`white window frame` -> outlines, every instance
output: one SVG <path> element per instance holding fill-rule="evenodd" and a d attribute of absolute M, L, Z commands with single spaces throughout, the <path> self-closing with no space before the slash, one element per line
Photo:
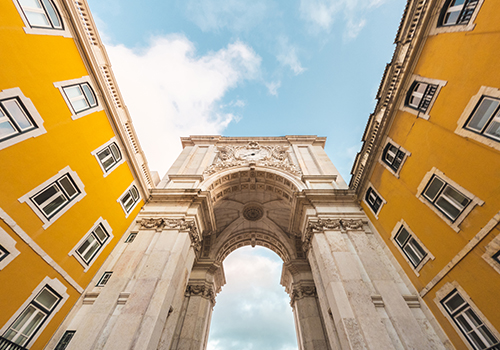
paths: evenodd
<path fill-rule="evenodd" d="M 0 150 L 4 149 L 18 143 L 33 137 L 36 137 L 46 133 L 44 126 L 43 128 L 44 121 L 36 109 L 32 101 L 28 98 L 22 93 L 21 89 L 16 87 L 16 88 L 7 89 L 0 92 L 0 100 L 3 100 L 13 98 L 18 98 L 28 113 L 30 117 L 36 126 L 36 128 L 16 135 L 0 142 Z"/>
<path fill-rule="evenodd" d="M 141 200 L 142 198 L 141 193 L 135 181 L 133 181 L 131 185 L 121 194 L 117 200 L 118 204 L 119 203 L 126 215 L 124 216 L 127 218 L 133 212 L 135 208 Z M 122 198 L 130 191 L 132 187 L 135 187 L 138 193 L 138 198 L 130 208 L 127 212 L 127 210 L 122 202 Z"/>
<path fill-rule="evenodd" d="M 113 271 L 105 271 L 101 276 L 101 277 L 98 282 L 97 281 L 96 287 L 103 287 L 107 284 L 113 273 Z"/>
<path fill-rule="evenodd" d="M 0 262 L 0 271 L 4 268 L 17 257 L 20 253 L 20 251 L 15 247 L 17 243 L 15 239 L 10 236 L 1 226 L 0 229 L 0 246 L 2 246 L 8 253 Z"/>
<path fill-rule="evenodd" d="M 73 206 L 83 198 L 86 194 L 83 183 L 78 176 L 77 173 L 68 166 L 61 170 L 55 175 L 17 200 L 21 203 L 26 203 L 40 219 L 44 223 L 42 228 L 46 229 Z M 80 193 L 73 198 L 58 211 L 55 215 L 48 219 L 38 206 L 30 199 L 32 197 L 55 182 L 60 178 L 67 174 L 70 176 Z"/>
<path fill-rule="evenodd" d="M 84 268 L 84 272 L 87 272 L 97 259 L 106 247 L 112 240 L 114 238 L 111 227 L 107 221 L 100 217 L 92 226 L 80 240 L 71 250 L 68 254 L 68 256 L 73 256 Z M 83 243 L 87 240 L 89 236 L 93 235 L 93 231 L 100 225 L 102 226 L 108 235 L 108 237 L 101 245 L 89 262 L 86 262 L 77 251 Z"/>
<path fill-rule="evenodd" d="M 435 79 L 428 78 L 417 75 L 413 75 L 409 81 L 407 86 L 404 91 L 406 91 L 399 108 L 401 110 L 415 115 L 420 118 L 427 120 L 430 118 L 430 113 L 435 102 L 441 90 L 447 83 L 447 81 Z M 437 88 L 425 112 L 419 110 L 406 105 L 407 95 L 412 86 L 414 82 L 424 83 L 429 84 L 436 85 Z"/>
<path fill-rule="evenodd" d="M 473 209 L 477 205 L 482 206 L 485 202 L 449 178 L 441 171 L 434 167 L 426 174 L 417 189 L 416 197 L 423 203 L 426 205 L 450 226 L 454 231 L 459 232 L 460 230 L 459 226 Z M 449 218 L 429 200 L 425 197 L 423 193 L 429 182 L 435 175 L 465 196 L 470 200 L 469 204 L 465 207 L 460 214 L 454 221 Z"/>
<path fill-rule="evenodd" d="M 484 2 L 484 0 L 479 0 L 475 8 L 474 12 L 469 21 L 468 24 L 460 24 L 440 26 L 439 21 L 440 16 L 444 6 L 446 5 L 446 0 L 441 0 L 436 7 L 434 13 L 432 14 L 433 18 L 431 19 L 432 23 L 431 28 L 429 35 L 436 35 L 445 33 L 462 32 L 467 31 L 471 31 L 476 27 L 475 21 L 480 9 Z"/>
<path fill-rule="evenodd" d="M 3 335 L 31 303 L 36 296 L 46 287 L 44 286 L 50 286 L 61 298 L 58 303 L 48 316 L 43 322 L 36 333 L 32 336 L 30 341 L 23 347 L 28 348 L 32 346 L 43 332 L 52 319 L 62 307 L 68 299 L 69 295 L 67 292 L 67 287 L 61 282 L 56 278 L 52 279 L 47 276 L 41 281 L 31 294 L 6 323 L 0 330 L 0 334 Z"/>
<path fill-rule="evenodd" d="M 25 27 L 23 28 L 26 34 L 45 35 L 63 36 L 64 37 L 71 38 L 73 37 L 67 25 L 65 25 L 65 15 L 62 11 L 63 8 L 60 3 L 56 0 L 50 0 L 53 4 L 58 15 L 62 25 L 62 29 L 52 28 L 32 27 L 22 7 L 17 0 L 12 0 L 23 21 Z"/>
<path fill-rule="evenodd" d="M 381 211 L 383 206 L 387 203 L 386 201 L 375 188 L 371 183 L 368 183 L 368 185 L 363 195 L 363 201 L 368 207 L 375 217 L 378 219 L 378 216 Z M 366 199 L 366 194 L 370 188 L 375 192 L 375 193 L 381 200 L 382 201 L 379 208 L 377 212 L 376 212 L 372 209 L 371 205 Z"/>
<path fill-rule="evenodd" d="M 411 152 L 408 151 L 401 146 L 388 136 L 381 150 L 380 155 L 378 158 L 378 162 L 383 166 L 392 174 L 399 179 L 401 170 L 408 157 L 411 156 Z M 396 147 L 400 151 L 404 153 L 405 154 L 396 172 L 384 161 L 384 151 L 388 144 L 391 144 Z"/>
<path fill-rule="evenodd" d="M 83 76 L 83 77 L 54 83 L 54 86 L 59 90 L 71 113 L 71 119 L 75 120 L 93 113 L 103 110 L 102 102 L 98 94 L 94 84 L 89 76 Z M 71 101 L 67 96 L 65 90 L 63 89 L 71 86 L 85 84 L 89 84 L 96 100 L 97 105 L 86 109 L 81 111 L 75 111 Z"/>
<path fill-rule="evenodd" d="M 419 272 L 423 267 L 429 260 L 434 260 L 435 258 L 423 243 L 418 237 L 410 228 L 404 220 L 400 220 L 393 229 L 391 233 L 391 241 L 396 247 L 416 275 L 416 276 L 420 276 Z M 426 254 L 417 266 L 414 266 L 411 260 L 407 257 L 406 253 L 401 249 L 403 249 L 396 240 L 396 236 L 403 227 L 410 235 L 420 246 L 424 250 Z"/>
<path fill-rule="evenodd" d="M 466 345 L 468 349 L 473 350 L 477 350 L 470 343 L 468 339 L 444 306 L 441 302 L 442 301 L 449 296 L 455 288 L 462 298 L 493 335 L 498 339 L 500 339 L 500 334 L 475 304 L 463 288 L 459 285 L 457 281 L 447 283 L 436 292 L 436 296 L 434 300 L 439 309 L 447 319 L 453 327 L 457 333 Z"/>
<path fill-rule="evenodd" d="M 110 173 L 123 163 L 125 162 L 124 152 L 123 151 L 116 137 L 112 137 L 110 140 L 95 150 L 90 153 L 96 158 L 96 159 L 100 167 L 103 172 L 103 177 L 107 177 Z M 106 170 L 99 157 L 98 154 L 105 149 L 110 147 L 113 143 L 117 146 L 119 151 L 121 155 L 121 159 L 113 164 L 112 167 L 107 170 Z"/>
<path fill-rule="evenodd" d="M 500 252 L 500 233 L 494 237 L 492 241 L 485 246 L 485 252 L 482 257 L 496 272 L 500 274 L 500 261 L 499 261 L 493 257 Z M 500 231 L 500 224 L 499 226 L 500 218 L 500 212 L 494 216 L 493 220 L 493 225 L 489 228 L 488 234 L 492 232 L 495 228 Z M 489 226 L 486 224 L 485 228 Z"/>
<path fill-rule="evenodd" d="M 455 133 L 463 137 L 471 139 L 500 151 L 500 141 L 497 141 L 484 135 L 473 131 L 466 128 L 466 125 L 469 119 L 472 115 L 476 107 L 479 103 L 483 96 L 495 98 L 500 99 L 500 90 L 496 88 L 484 86 L 481 86 L 477 94 L 472 97 L 465 108 L 457 122 L 457 127 Z"/>

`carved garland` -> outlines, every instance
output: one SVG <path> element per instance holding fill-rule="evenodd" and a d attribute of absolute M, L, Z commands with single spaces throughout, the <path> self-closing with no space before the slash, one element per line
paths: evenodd
<path fill-rule="evenodd" d="M 363 230 L 363 221 L 360 219 L 319 219 L 316 221 L 309 221 L 305 234 L 303 243 L 302 244 L 302 248 L 306 254 L 309 250 L 311 245 L 312 236 L 316 233 L 323 232 L 326 230 Z"/>
<path fill-rule="evenodd" d="M 261 146 L 258 142 L 252 141 L 245 146 L 230 146 L 230 145 L 218 147 L 218 154 L 213 164 L 208 167 L 203 173 L 206 174 L 211 175 L 221 170 L 238 166 L 247 166 L 251 163 L 258 165 L 272 167 L 285 171 L 297 176 L 301 176 L 302 174 L 299 168 L 295 165 L 290 163 L 287 153 L 288 152 L 288 148 L 281 146 Z M 247 159 L 242 155 L 244 150 L 259 150 L 262 152 L 254 157 L 256 158 Z"/>
<path fill-rule="evenodd" d="M 189 296 L 200 296 L 207 299 L 211 301 L 212 305 L 215 305 L 215 294 L 212 287 L 205 284 L 200 284 L 194 285 L 190 284 L 186 286 L 185 296 L 191 297 Z"/>
<path fill-rule="evenodd" d="M 199 254 L 202 245 L 199 236 L 197 228 L 194 220 L 178 219 L 155 218 L 151 218 L 147 219 L 145 218 L 140 221 L 140 225 L 141 229 L 154 229 L 158 232 L 165 230 L 171 230 L 188 231 L 191 241 L 191 245 L 194 249 L 197 255 Z"/>
<path fill-rule="evenodd" d="M 317 297 L 317 292 L 315 286 L 297 286 L 299 287 L 294 287 L 290 297 L 291 299 L 290 304 L 293 308 L 293 306 L 296 300 L 299 300 L 306 297 Z"/>

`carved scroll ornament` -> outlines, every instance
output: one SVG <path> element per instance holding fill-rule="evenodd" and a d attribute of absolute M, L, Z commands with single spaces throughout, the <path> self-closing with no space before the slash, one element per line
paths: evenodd
<path fill-rule="evenodd" d="M 339 230 L 343 231 L 350 230 L 363 230 L 363 221 L 360 219 L 321 219 L 321 218 L 316 221 L 309 221 L 304 237 L 304 240 L 302 244 L 302 248 L 306 254 L 310 248 L 311 244 L 312 236 L 316 233 L 323 232 L 326 230 Z"/>
<path fill-rule="evenodd" d="M 293 308 L 295 301 L 299 300 L 306 297 L 317 297 L 317 292 L 315 286 L 296 286 L 298 287 L 294 287 L 290 296 L 291 299 L 290 304 Z"/>
<path fill-rule="evenodd" d="M 288 148 L 281 146 L 261 146 L 257 141 L 250 141 L 246 146 L 235 146 L 229 145 L 218 147 L 218 154 L 213 164 L 208 167 L 204 172 L 206 174 L 211 175 L 221 170 L 238 166 L 247 166 L 251 164 L 277 168 L 286 172 L 299 176 L 302 174 L 299 168 L 288 160 Z"/>
<path fill-rule="evenodd" d="M 188 231 L 191 240 L 191 244 L 195 251 L 197 256 L 201 249 L 201 243 L 199 234 L 194 220 L 178 219 L 156 218 L 145 218 L 140 221 L 140 225 L 141 229 L 154 229 L 159 232 L 163 230 L 171 230 Z"/>
<path fill-rule="evenodd" d="M 200 296 L 207 299 L 211 301 L 212 305 L 215 305 L 215 294 L 212 287 L 205 284 L 199 284 L 195 285 L 191 284 L 188 284 L 186 288 L 185 295 L 186 296 Z"/>

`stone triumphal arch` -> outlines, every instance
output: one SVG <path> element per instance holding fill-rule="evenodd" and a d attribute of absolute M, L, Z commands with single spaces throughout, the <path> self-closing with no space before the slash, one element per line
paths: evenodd
<path fill-rule="evenodd" d="M 53 339 L 58 339 L 65 329 L 77 330 L 67 349 L 123 349 L 202 350 L 206 348 L 211 316 L 216 296 L 225 282 L 222 262 L 229 253 L 242 246 L 264 246 L 276 252 L 283 260 L 281 283 L 289 294 L 295 320 L 299 349 L 444 349 L 441 332 L 414 290 L 399 274 L 397 264 L 391 259 L 358 203 L 354 192 L 350 190 L 324 151 L 325 138 L 310 136 L 244 138 L 212 136 L 195 136 L 182 139 L 184 149 L 165 177 L 154 190 L 133 226 L 124 236 L 96 278 L 96 283 L 105 270 L 114 273 L 104 288 L 92 283 Z"/>

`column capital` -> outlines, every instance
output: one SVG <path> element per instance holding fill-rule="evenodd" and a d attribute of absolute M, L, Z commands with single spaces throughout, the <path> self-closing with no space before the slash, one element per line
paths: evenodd
<path fill-rule="evenodd" d="M 185 296 L 189 297 L 194 296 L 199 296 L 206 299 L 210 300 L 213 307 L 215 304 L 215 294 L 212 285 L 207 283 L 203 283 L 191 284 L 191 283 L 186 286 L 185 295 Z"/>
<path fill-rule="evenodd" d="M 336 219 L 328 218 L 324 219 L 320 218 L 315 218 L 317 219 L 312 219 L 308 222 L 304 236 L 304 239 L 302 244 L 302 248 L 306 254 L 309 250 L 311 245 L 312 236 L 316 233 L 323 233 L 327 230 L 339 230 L 343 232 L 350 230 L 363 230 L 364 223 L 363 219 Z"/>
<path fill-rule="evenodd" d="M 296 301 L 306 297 L 312 297 L 316 298 L 317 297 L 317 293 L 316 288 L 314 285 L 304 285 L 300 284 L 302 285 L 297 285 L 293 286 L 292 292 L 290 294 L 290 306 L 291 304 L 292 308 Z"/>

